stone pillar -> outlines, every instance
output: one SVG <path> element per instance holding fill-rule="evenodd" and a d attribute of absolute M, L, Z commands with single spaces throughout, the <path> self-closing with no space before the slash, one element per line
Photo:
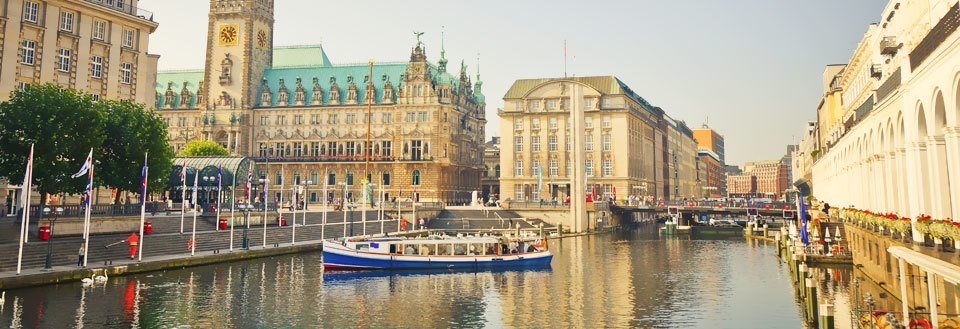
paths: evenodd
<path fill-rule="evenodd" d="M 925 157 L 925 145 L 921 142 L 913 142 L 906 151 L 906 168 L 905 173 L 907 185 L 907 194 L 909 198 L 909 207 L 910 211 L 909 215 L 915 228 L 916 220 L 916 216 L 926 211 L 923 200 L 925 196 L 924 180 L 923 173 L 927 170 L 920 170 L 925 167 L 925 163 L 921 160 Z M 912 237 L 913 241 L 922 242 L 924 237 L 914 229 Z"/>
<path fill-rule="evenodd" d="M 572 84 L 572 88 L 570 88 L 571 104 L 572 142 L 572 159 L 571 190 L 570 218 L 573 223 L 573 228 L 574 232 L 582 232 L 587 230 L 587 220 L 585 196 L 586 180 L 584 168 L 585 162 L 584 139 L 584 113 L 582 101 L 583 93 L 583 87 L 578 84 Z"/>
<path fill-rule="evenodd" d="M 233 153 L 234 153 L 233 142 L 233 138 L 234 132 L 229 132 L 227 135 L 228 138 L 227 147 L 228 152 Z"/>
<path fill-rule="evenodd" d="M 898 200 L 897 201 L 899 205 L 899 215 L 904 216 L 913 217 L 910 207 L 910 195 L 913 193 L 909 193 L 907 187 L 907 182 L 909 173 L 906 168 L 907 158 L 906 148 L 902 147 L 895 148 L 895 155 L 897 167 L 895 174 L 898 189 L 896 195 Z"/>
<path fill-rule="evenodd" d="M 946 163 L 950 181 L 950 187 L 951 195 L 949 200 L 952 211 L 950 217 L 956 221 L 960 221 L 960 127 L 949 127 L 945 129 L 944 139 L 945 141 L 947 159 Z"/>
<path fill-rule="evenodd" d="M 951 216 L 952 212 L 950 208 L 950 196 L 951 192 L 949 175 L 947 171 L 947 152 L 943 136 L 935 136 L 933 137 L 927 137 L 927 154 L 929 170 L 927 182 L 929 183 L 930 211 L 934 216 L 934 218 L 942 219 Z"/>

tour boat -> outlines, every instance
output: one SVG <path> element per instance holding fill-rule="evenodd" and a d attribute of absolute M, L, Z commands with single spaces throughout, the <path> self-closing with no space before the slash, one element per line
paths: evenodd
<path fill-rule="evenodd" d="M 490 237 L 454 237 L 433 236 L 426 238 L 355 238 L 344 240 L 323 240 L 323 258 L 324 268 L 328 270 L 367 270 L 390 269 L 479 269 L 484 268 L 549 266 L 553 256 L 546 248 L 545 240 L 513 239 Z"/>

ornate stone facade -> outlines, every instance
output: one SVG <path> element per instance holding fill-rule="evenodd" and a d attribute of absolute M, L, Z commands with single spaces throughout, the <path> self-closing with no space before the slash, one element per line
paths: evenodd
<path fill-rule="evenodd" d="M 171 144 L 177 152 L 189 139 L 215 140 L 235 154 L 256 158 L 260 176 L 271 179 L 272 190 L 310 181 L 310 202 L 319 202 L 323 181 L 341 186 L 329 189 L 328 197 L 339 198 L 346 183 L 349 196 L 358 197 L 367 170 L 377 192 L 382 181 L 387 199 L 418 196 L 425 201 L 468 202 L 471 192 L 480 190 L 486 106 L 478 73 L 475 84 L 462 63 L 458 75 L 449 74 L 443 50 L 437 64 L 428 62 L 425 47 L 418 39 L 407 62 L 333 65 L 321 46 L 273 47 L 273 0 L 212 0 L 211 5 L 206 70 L 161 72 L 157 80 L 158 95 L 156 107 L 169 124 Z"/>

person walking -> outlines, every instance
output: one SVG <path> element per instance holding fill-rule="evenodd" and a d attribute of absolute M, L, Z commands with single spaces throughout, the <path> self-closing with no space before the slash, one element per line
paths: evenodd
<path fill-rule="evenodd" d="M 131 235 L 127 237 L 124 241 L 128 243 L 130 259 L 134 259 L 136 256 L 138 248 L 139 240 L 139 236 L 135 233 L 131 233 Z"/>
<path fill-rule="evenodd" d="M 86 244 L 82 243 L 79 249 L 77 266 L 79 267 L 83 267 L 84 262 L 85 258 L 85 245 Z"/>

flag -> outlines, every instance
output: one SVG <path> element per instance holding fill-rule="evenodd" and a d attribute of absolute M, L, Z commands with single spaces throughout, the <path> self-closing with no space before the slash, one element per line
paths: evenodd
<path fill-rule="evenodd" d="M 266 211 L 267 207 L 268 189 L 269 183 L 267 179 L 264 179 L 263 186 L 262 202 L 263 202 L 264 208 Z"/>
<path fill-rule="evenodd" d="M 193 188 L 192 197 L 191 201 L 194 206 L 194 208 L 197 204 L 198 186 L 197 188 L 198 184 L 199 173 L 198 172 L 195 176 Z"/>
<path fill-rule="evenodd" d="M 797 192 L 797 217 L 800 223 L 799 228 L 800 232 L 799 233 L 801 240 L 805 245 L 809 245 L 809 234 L 807 229 L 808 227 L 808 222 L 806 216 L 806 207 L 801 193 Z"/>
<path fill-rule="evenodd" d="M 21 209 L 27 209 L 29 206 L 28 201 L 28 197 L 30 194 L 32 182 L 33 152 L 33 145 L 31 145 L 31 149 L 28 158 L 24 175 L 24 180 L 21 186 L 22 191 L 20 198 Z"/>
<path fill-rule="evenodd" d="M 141 197 L 140 195 L 141 200 L 140 201 L 141 205 L 144 205 L 146 201 L 147 190 L 148 170 L 147 161 L 145 156 L 145 160 L 144 165 L 142 169 L 141 182 Z"/>
<path fill-rule="evenodd" d="M 253 176 L 252 167 L 248 169 L 248 173 L 246 185 L 246 191 L 245 191 L 247 202 L 250 203 L 251 201 L 251 196 L 252 184 Z"/>
<path fill-rule="evenodd" d="M 72 178 L 76 178 L 81 177 L 89 172 L 92 166 L 92 155 L 93 149 L 91 149 L 90 153 L 89 153 L 87 158 L 79 171 L 75 174 L 70 177 Z"/>
<path fill-rule="evenodd" d="M 217 178 L 218 188 L 218 192 L 222 187 L 222 165 L 219 165 L 218 168 Z"/>

